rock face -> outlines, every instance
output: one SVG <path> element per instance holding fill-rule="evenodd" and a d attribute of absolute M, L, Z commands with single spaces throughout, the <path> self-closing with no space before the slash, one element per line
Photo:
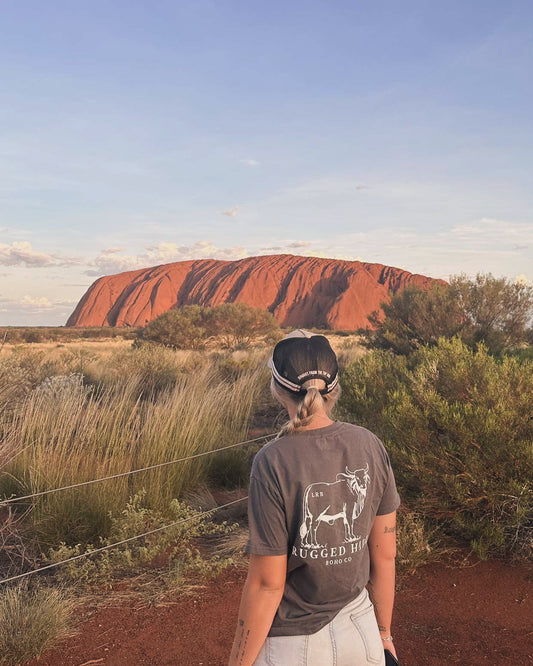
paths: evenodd
<path fill-rule="evenodd" d="M 227 302 L 241 302 L 270 310 L 281 326 L 314 327 L 347 330 L 355 330 L 368 325 L 368 316 L 393 294 L 409 285 L 425 288 L 442 281 L 379 264 L 287 255 L 272 255 L 246 258 L 238 261 L 198 260 L 179 262 L 99 278 L 89 288 L 67 321 L 67 326 L 143 326 L 167 310 L 185 305 L 215 306 Z"/>

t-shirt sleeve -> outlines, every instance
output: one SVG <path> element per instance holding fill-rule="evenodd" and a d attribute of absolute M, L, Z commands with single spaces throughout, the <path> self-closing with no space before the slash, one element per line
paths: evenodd
<path fill-rule="evenodd" d="M 249 531 L 249 538 L 245 550 L 248 554 L 263 555 L 283 555 L 288 553 L 288 534 L 283 503 L 279 495 L 271 485 L 264 484 L 252 475 L 250 485 L 248 505 Z"/>
<path fill-rule="evenodd" d="M 394 475 L 388 456 L 386 454 L 387 474 L 387 480 L 377 512 L 377 515 L 385 515 L 394 511 L 400 506 L 400 498 L 396 486 Z"/>

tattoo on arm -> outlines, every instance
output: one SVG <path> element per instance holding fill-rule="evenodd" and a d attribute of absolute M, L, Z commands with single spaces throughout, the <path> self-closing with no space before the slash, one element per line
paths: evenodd
<path fill-rule="evenodd" d="M 242 664 L 243 660 L 244 659 L 246 650 L 247 642 L 250 632 L 250 630 L 248 629 L 244 638 L 244 643 L 242 649 L 242 651 L 240 655 L 239 664 Z"/>
<path fill-rule="evenodd" d="M 245 656 L 246 649 L 248 638 L 250 633 L 250 629 L 245 630 L 244 624 L 245 624 L 243 619 L 239 617 L 238 624 L 238 634 L 236 638 L 235 656 L 238 664 L 242 664 Z"/>
<path fill-rule="evenodd" d="M 392 527 L 385 526 L 384 531 L 384 533 L 392 533 L 396 532 L 396 526 L 392 526 Z"/>
<path fill-rule="evenodd" d="M 382 625 L 378 625 L 379 631 L 385 632 L 386 631 L 386 627 Z"/>

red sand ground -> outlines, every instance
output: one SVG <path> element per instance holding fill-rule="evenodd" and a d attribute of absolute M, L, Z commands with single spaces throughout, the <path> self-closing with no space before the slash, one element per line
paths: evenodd
<path fill-rule="evenodd" d="M 454 569 L 442 564 L 427 565 L 403 581 L 397 596 L 394 627 L 395 643 L 403 666 L 458 664 L 469 666 L 484 664 L 495 666 L 533 664 L 533 567 L 525 565 L 513 566 L 497 561 L 491 561 Z M 88 608 L 80 618 L 80 634 L 66 642 L 58 649 L 33 662 L 31 666 L 87 666 L 100 663 L 108 666 L 165 665 L 194 666 L 224 666 L 231 645 L 244 575 L 243 571 L 229 571 L 193 597 L 178 598 L 175 604 L 158 607 L 136 608 L 133 603 L 100 609 Z"/>

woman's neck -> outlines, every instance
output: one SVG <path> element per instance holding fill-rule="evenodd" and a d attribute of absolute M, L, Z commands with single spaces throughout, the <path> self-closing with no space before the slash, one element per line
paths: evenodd
<path fill-rule="evenodd" d="M 325 410 L 319 410 L 313 414 L 309 422 L 302 426 L 298 428 L 298 431 L 311 430 L 325 427 L 332 424 L 333 421 L 326 412 Z M 290 419 L 293 420 L 297 412 L 297 408 L 292 405 L 288 405 L 287 408 L 289 415 Z"/>
<path fill-rule="evenodd" d="M 311 430 L 326 427 L 332 424 L 333 420 L 325 413 L 323 415 L 315 414 L 312 418 L 309 423 L 297 429 L 300 431 Z"/>

